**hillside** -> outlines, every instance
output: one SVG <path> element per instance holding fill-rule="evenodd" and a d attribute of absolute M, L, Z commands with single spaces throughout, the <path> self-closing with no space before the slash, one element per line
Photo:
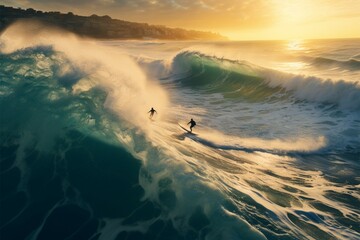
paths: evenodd
<path fill-rule="evenodd" d="M 0 33 L 6 29 L 11 23 L 21 19 L 31 19 L 40 21 L 50 25 L 56 26 L 81 36 L 102 39 L 153 39 L 176 40 L 226 40 L 226 37 L 211 32 L 207 32 L 190 30 L 186 30 L 178 28 L 169 28 L 164 26 L 152 25 L 145 23 L 137 23 L 114 19 L 108 16 L 98 16 L 94 14 L 90 16 L 81 16 L 75 15 L 71 12 L 65 14 L 58 12 L 48 12 L 38 11 L 31 8 L 27 9 L 8 7 L 1 5 L 0 8 Z"/>

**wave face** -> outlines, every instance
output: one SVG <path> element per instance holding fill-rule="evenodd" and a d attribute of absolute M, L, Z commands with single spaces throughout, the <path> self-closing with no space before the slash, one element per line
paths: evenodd
<path fill-rule="evenodd" d="M 242 48 L 241 43 L 210 43 L 203 45 L 196 43 L 90 42 L 34 24 L 26 25 L 20 23 L 11 27 L 1 36 L 0 71 L 0 107 L 1 111 L 0 166 L 0 239 L 7 239 L 208 239 L 355 239 L 360 237 L 359 224 L 359 165 L 360 143 L 359 89 L 358 82 L 338 79 L 325 79 L 320 75 L 311 76 L 282 71 L 254 61 L 250 58 L 224 57 L 216 52 Z M 193 134 L 183 131 L 178 125 L 185 126 L 191 117 L 198 121 Z M 145 113 L 153 106 L 159 113 L 150 121 Z M 261 48 L 263 43 L 251 43 Z"/>
<path fill-rule="evenodd" d="M 185 76 L 178 80 L 183 86 L 201 89 L 208 93 L 221 93 L 226 98 L 242 98 L 255 99 L 259 98 L 260 101 L 278 91 L 280 89 L 273 89 L 269 87 L 264 83 L 264 79 L 259 76 L 259 72 L 254 69 L 250 64 L 223 60 L 215 57 L 209 57 L 203 54 L 195 52 L 183 52 L 175 57 L 172 66 L 172 72 L 179 72 Z"/>

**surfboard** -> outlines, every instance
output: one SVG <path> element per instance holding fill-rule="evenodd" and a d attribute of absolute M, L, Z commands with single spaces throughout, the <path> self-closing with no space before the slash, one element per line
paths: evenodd
<path fill-rule="evenodd" d="M 178 124 L 180 127 L 181 128 L 188 133 L 193 135 L 197 135 L 193 133 L 189 130 L 179 124 Z"/>

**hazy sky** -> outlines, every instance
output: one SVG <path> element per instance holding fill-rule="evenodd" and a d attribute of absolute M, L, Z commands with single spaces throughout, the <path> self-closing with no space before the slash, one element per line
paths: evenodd
<path fill-rule="evenodd" d="M 45 11 L 51 11 L 72 12 L 79 15 L 90 15 L 94 13 L 98 15 L 108 15 L 114 18 L 131 21 L 142 22 L 183 28 L 216 32 L 235 40 L 260 39 L 295 39 L 318 38 L 343 38 L 360 37 L 360 0 L 236 0 L 117 0 L 2 0 L 2 4 L 8 6 L 39 9 Z"/>

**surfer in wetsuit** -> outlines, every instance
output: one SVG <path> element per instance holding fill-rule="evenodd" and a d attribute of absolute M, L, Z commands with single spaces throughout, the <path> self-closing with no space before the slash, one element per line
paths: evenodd
<path fill-rule="evenodd" d="M 152 118 L 155 112 L 156 113 L 157 113 L 155 109 L 152 107 L 148 113 L 150 113 L 150 118 Z"/>
<path fill-rule="evenodd" d="M 190 124 L 190 132 L 192 132 L 192 128 L 196 125 L 196 122 L 191 118 L 190 122 L 186 125 Z"/>

